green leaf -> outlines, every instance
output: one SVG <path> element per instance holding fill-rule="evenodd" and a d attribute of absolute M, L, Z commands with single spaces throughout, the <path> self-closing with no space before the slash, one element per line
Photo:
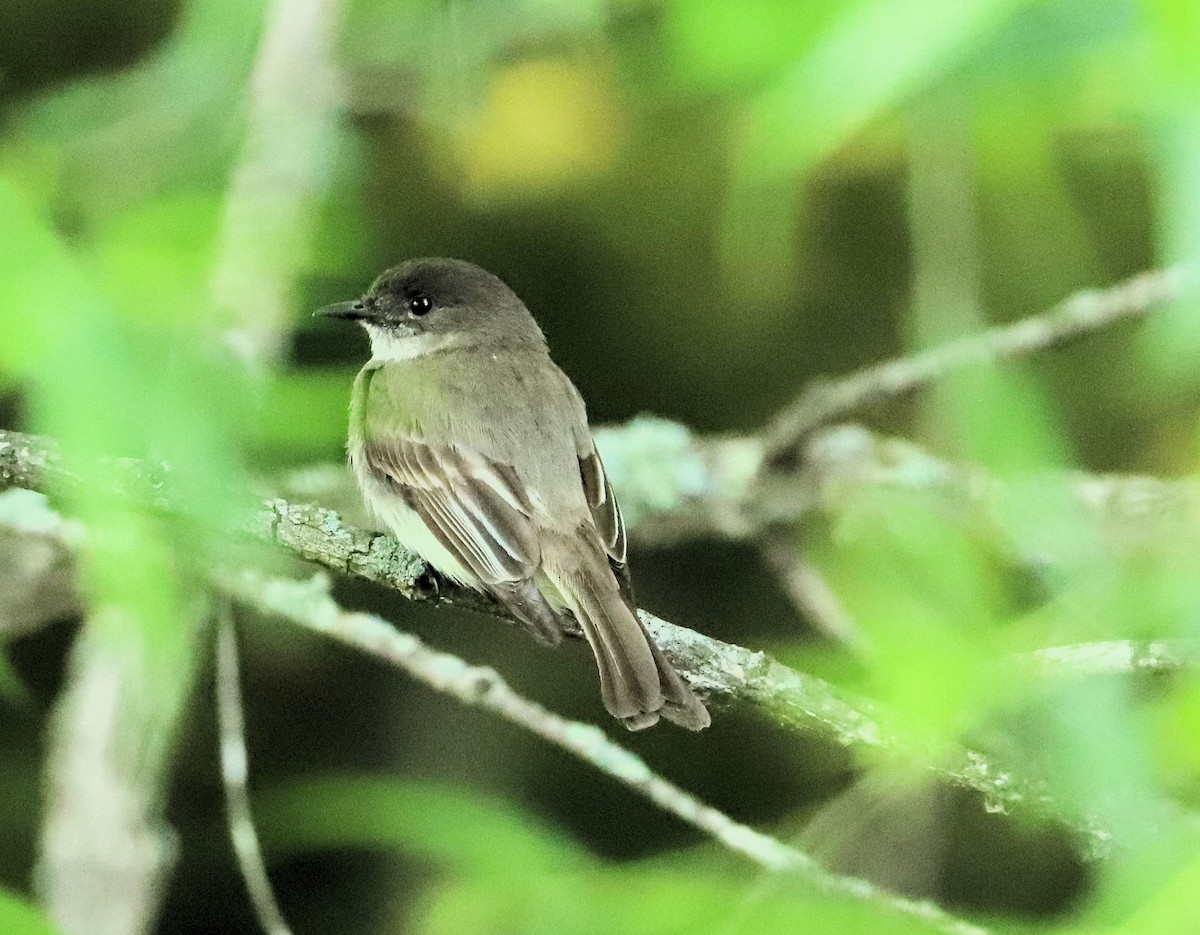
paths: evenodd
<path fill-rule="evenodd" d="M 816 163 L 915 91 L 958 64 L 1007 25 L 1032 0 L 981 0 L 969 4 L 948 0 L 867 0 L 847 4 L 797 60 L 753 100 L 735 143 L 730 191 L 722 232 L 722 259 L 727 283 L 736 283 L 740 294 L 751 288 L 755 301 L 774 302 L 786 292 L 793 263 L 800 184 Z"/>
<path fill-rule="evenodd" d="M 49 922 L 42 912 L 25 899 L 9 891 L 0 889 L 0 931 L 8 935 L 59 935 L 58 929 Z"/>
<path fill-rule="evenodd" d="M 269 382 L 254 437 L 247 438 L 247 443 L 259 451 L 275 455 L 281 461 L 321 458 L 330 459 L 339 457 L 346 438 L 350 395 L 355 371 L 347 368 L 320 368 L 281 373 Z"/>
<path fill-rule="evenodd" d="M 746 935 L 793 935 L 804 932 L 840 935 L 879 932 L 897 935 L 937 932 L 936 928 L 867 900 L 853 900 L 821 894 L 798 877 L 787 875 L 767 876 L 714 871 L 704 866 L 661 868 L 647 861 L 544 876 L 531 874 L 519 880 L 500 880 L 478 877 L 447 883 L 434 897 L 416 930 L 425 935 L 486 935 L 497 932 L 520 932 L 524 935 Z"/>
<path fill-rule="evenodd" d="M 289 785 L 255 797 L 255 812 L 267 846 L 288 853 L 337 848 L 385 849 L 423 857 L 461 873 L 509 876 L 549 872 L 590 865 L 594 860 L 586 851 L 532 815 L 469 790 L 392 778 L 359 776 L 315 779 Z"/>

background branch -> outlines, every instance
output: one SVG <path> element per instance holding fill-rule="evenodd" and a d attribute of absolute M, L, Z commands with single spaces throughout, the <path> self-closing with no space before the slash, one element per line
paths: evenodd
<path fill-rule="evenodd" d="M 229 601 L 221 601 L 218 621 L 214 692 L 218 717 L 220 762 L 231 841 L 257 919 L 265 935 L 292 935 L 280 909 L 268 876 L 250 805 L 248 755 L 246 741 L 244 708 L 239 669 L 237 642 Z"/>
<path fill-rule="evenodd" d="M 844 378 L 812 382 L 797 399 L 775 417 L 764 432 L 766 460 L 770 461 L 796 448 L 816 429 L 945 377 L 956 370 L 1021 356 L 1054 347 L 1127 319 L 1142 317 L 1183 294 L 1187 279 L 1182 267 L 1144 272 L 1106 290 L 1087 290 L 1075 293 L 1051 311 L 924 351 L 875 365 Z"/>
<path fill-rule="evenodd" d="M 39 889 L 55 924 L 67 935 L 137 935 L 151 931 L 177 854 L 173 833 L 162 819 L 164 763 L 160 760 L 161 738 L 179 711 L 172 699 L 161 706 L 129 689 L 143 660 L 130 658 L 128 642 L 113 641 L 114 631 L 128 636 L 137 626 L 120 606 L 94 607 L 72 649 L 65 688 L 56 704 L 50 731 L 45 814 L 37 874 Z"/>
<path fill-rule="evenodd" d="M 45 496 L 19 487 L 0 492 L 0 580 L 4 585 L 0 590 L 0 640 L 25 634 L 52 620 L 78 616 L 84 609 L 77 587 L 74 556 L 67 543 L 79 542 L 82 530 L 50 509 Z"/>
<path fill-rule="evenodd" d="M 226 194 L 223 220 L 211 288 L 214 304 L 233 321 L 222 337 L 253 372 L 269 368 L 283 351 L 294 314 L 296 271 L 310 254 L 319 198 L 332 180 L 331 167 L 345 92 L 333 61 L 335 40 L 341 15 L 341 0 L 274 0 L 267 5 L 263 35 L 254 66 L 249 97 L 249 122 L 239 159 Z"/>

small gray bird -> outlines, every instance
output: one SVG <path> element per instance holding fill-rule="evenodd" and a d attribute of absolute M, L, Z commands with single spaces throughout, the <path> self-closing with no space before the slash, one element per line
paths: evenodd
<path fill-rule="evenodd" d="M 384 272 L 361 299 L 324 308 L 317 313 L 361 322 L 371 339 L 372 356 L 355 381 L 350 413 L 348 457 L 367 504 L 398 539 L 450 579 L 494 596 L 544 644 L 559 642 L 564 610 L 574 615 L 596 658 L 604 707 L 632 731 L 650 727 L 662 717 L 695 731 L 710 725 L 709 713 L 664 657 L 637 618 L 630 585 L 623 520 L 589 430 L 584 403 L 569 378 L 551 361 L 543 334 L 522 301 L 498 278 L 467 261 L 417 258 Z"/>

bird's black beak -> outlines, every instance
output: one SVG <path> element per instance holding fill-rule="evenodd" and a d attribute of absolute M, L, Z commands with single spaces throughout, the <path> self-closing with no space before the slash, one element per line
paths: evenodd
<path fill-rule="evenodd" d="M 329 317 L 355 321 L 374 318 L 378 315 L 373 304 L 369 304 L 361 299 L 332 304 L 322 307 L 313 313 L 314 317 Z"/>

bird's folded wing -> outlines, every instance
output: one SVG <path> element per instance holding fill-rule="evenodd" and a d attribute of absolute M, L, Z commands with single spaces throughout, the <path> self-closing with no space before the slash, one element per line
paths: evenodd
<path fill-rule="evenodd" d="M 604 546 L 610 563 L 628 602 L 633 605 L 632 592 L 627 565 L 627 542 L 623 517 L 599 456 L 594 448 L 579 456 L 579 463 L 584 490 L 594 523 Z"/>
<path fill-rule="evenodd" d="M 443 545 L 461 564 L 489 586 L 529 579 L 540 565 L 540 551 L 529 499 L 511 467 L 488 460 L 476 453 L 451 446 L 428 445 L 408 438 L 397 438 L 366 444 L 365 459 L 372 473 L 398 493 Z"/>

